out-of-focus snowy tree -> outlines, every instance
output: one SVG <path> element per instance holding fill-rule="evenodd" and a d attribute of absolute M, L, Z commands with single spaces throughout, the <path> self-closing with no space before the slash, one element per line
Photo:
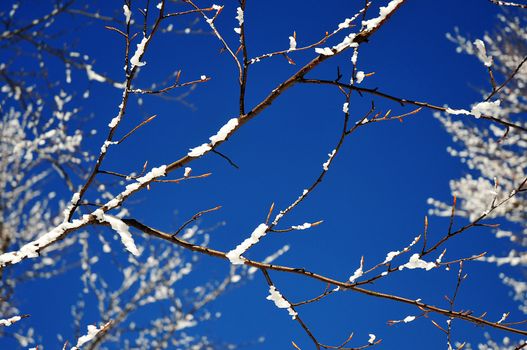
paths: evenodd
<path fill-rule="evenodd" d="M 501 225 L 493 229 L 495 236 L 499 239 L 506 239 L 512 241 L 510 251 L 505 255 L 494 252 L 480 259 L 501 266 L 513 266 L 519 271 L 516 278 L 503 273 L 499 275 L 505 285 L 510 286 L 513 299 L 518 301 L 520 310 L 527 314 L 527 283 L 524 278 L 527 261 L 527 186 L 525 182 L 518 190 L 518 185 L 527 177 L 527 132 L 503 126 L 476 123 L 472 120 L 466 120 L 455 118 L 448 114 L 436 113 L 437 118 L 452 137 L 455 144 L 447 149 L 451 156 L 458 158 L 466 167 L 464 176 L 450 181 L 450 188 L 456 204 L 455 215 L 473 220 L 487 213 L 489 206 L 517 191 L 515 196 L 487 216 L 490 218 L 501 219 Z M 489 75 L 490 87 L 481 89 L 482 100 L 490 109 L 494 115 L 527 128 L 526 114 L 527 106 L 527 25 L 524 17 L 507 13 L 498 15 L 499 29 L 485 34 L 481 39 L 474 40 L 462 35 L 457 27 L 454 33 L 446 37 L 457 45 L 457 52 L 470 55 L 480 62 Z M 452 213 L 452 203 L 429 198 L 432 214 L 449 217 Z M 519 344 L 511 344 L 507 336 L 501 345 L 490 339 L 486 345 L 480 345 L 479 349 L 515 349 Z"/>
<path fill-rule="evenodd" d="M 46 52 L 45 39 L 56 16 L 61 13 L 61 7 L 51 7 L 50 11 L 23 22 L 19 21 L 21 3 L 15 2 L 10 9 L 0 14 L 4 28 L 0 36 L 0 50 L 2 58 L 0 65 L 0 235 L 0 253 L 19 248 L 55 226 L 61 221 L 61 213 L 65 208 L 65 203 L 56 192 L 73 191 L 72 175 L 79 174 L 85 161 L 91 157 L 81 150 L 81 143 L 85 135 L 82 130 L 71 127 L 72 121 L 80 117 L 78 108 L 74 106 L 72 93 L 68 92 L 67 85 L 49 76 L 46 71 Z M 56 258 L 78 240 L 72 236 L 43 254 L 43 259 L 27 271 L 3 270 L 0 281 L 0 315 L 7 317 L 19 314 L 16 299 L 16 289 L 21 283 L 38 278 L 49 278 L 64 271 L 68 264 Z M 12 334 L 23 347 L 33 342 L 32 328 L 22 332 Z M 22 68 L 18 60 L 21 55 L 28 55 L 33 64 Z M 66 72 L 71 72 L 70 64 L 66 62 Z"/>
<path fill-rule="evenodd" d="M 49 2 L 46 12 L 34 11 L 29 2 L 17 1 L 0 13 L 1 27 L 0 36 L 0 254 L 19 249 L 65 221 L 71 210 L 71 203 L 60 198 L 69 198 L 76 192 L 78 183 L 86 179 L 86 168 L 96 158 L 83 149 L 83 140 L 97 132 L 86 128 L 88 117 L 81 108 L 90 97 L 90 89 L 81 92 L 71 89 L 72 77 L 122 90 L 122 84 L 94 70 L 90 57 L 65 44 L 56 46 L 62 39 L 61 20 L 73 16 L 127 25 L 121 9 L 118 18 L 102 15 L 88 4 L 75 1 Z M 245 269 L 232 270 L 222 281 L 206 281 L 189 290 L 176 290 L 175 285 L 192 273 L 196 258 L 191 258 L 176 246 L 160 249 L 159 244 L 150 242 L 147 248 L 136 246 L 138 253 L 147 250 L 141 257 L 130 256 L 123 260 L 115 256 L 107 235 L 99 234 L 95 245 L 86 231 L 78 235 L 67 237 L 40 253 L 41 258 L 26 269 L 11 268 L 0 271 L 0 336 L 14 338 L 22 348 L 39 344 L 39 330 L 14 324 L 27 316 L 17 297 L 17 290 L 27 282 L 52 278 L 70 270 L 79 271 L 81 291 L 77 303 L 71 307 L 73 328 L 69 334 L 59 335 L 59 339 L 79 338 L 78 348 L 82 345 L 91 349 L 106 348 L 108 343 L 117 343 L 120 349 L 211 348 L 223 348 L 222 344 L 210 340 L 205 336 L 187 335 L 186 330 L 219 316 L 206 308 L 232 284 L 252 275 Z M 197 244 L 207 245 L 208 233 L 194 224 L 181 228 L 182 237 Z M 142 323 L 132 321 L 130 315 L 142 309 L 157 307 L 162 303 L 167 312 Z M 103 201 L 116 197 L 100 182 L 95 190 Z M 94 320 L 94 308 L 101 326 L 90 326 L 86 335 L 86 312 Z M 109 276 L 100 261 L 110 265 L 119 262 Z M 58 75 L 47 67 L 57 62 L 63 67 Z M 123 207 L 115 216 L 122 217 L 129 212 Z M 97 301 L 96 309 L 85 301 L 91 298 Z"/>

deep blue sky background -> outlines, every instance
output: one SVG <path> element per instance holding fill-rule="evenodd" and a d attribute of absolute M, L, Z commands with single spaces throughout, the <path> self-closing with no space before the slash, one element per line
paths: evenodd
<path fill-rule="evenodd" d="M 428 110 L 402 122 L 381 123 L 365 127 L 348 139 L 323 184 L 294 213 L 283 220 L 283 226 L 324 219 L 324 223 L 312 230 L 267 236 L 248 256 L 259 260 L 288 243 L 292 250 L 277 263 L 301 267 L 344 280 L 356 269 L 363 254 L 368 267 L 382 260 L 388 251 L 402 249 L 421 231 L 429 197 L 450 201 L 448 181 L 465 173 L 463 166 L 445 152 L 452 140 Z M 222 210 L 208 216 L 202 223 L 206 227 L 225 220 L 226 225 L 212 232 L 211 247 L 228 251 L 246 237 L 265 217 L 272 201 L 280 210 L 288 206 L 316 177 L 340 134 L 343 96 L 332 87 L 297 85 L 283 94 L 273 105 L 245 126 L 219 148 L 241 167 L 237 171 L 213 153 L 191 163 L 195 173 L 212 172 L 211 178 L 177 185 L 155 185 L 150 192 L 140 194 L 131 209 L 137 218 L 159 229 L 172 230 L 199 210 L 222 204 Z M 497 26 L 496 15 L 502 11 L 485 0 L 410 1 L 360 49 L 359 70 L 376 73 L 361 84 L 403 97 L 464 109 L 480 99 L 479 88 L 488 89 L 487 71 L 475 58 L 458 54 L 444 35 L 457 27 L 474 39 Z M 145 96 L 141 108 L 133 101 L 119 132 L 124 133 L 145 117 L 156 113 L 159 117 L 121 146 L 112 148 L 104 168 L 121 172 L 139 171 L 146 159 L 151 166 L 170 163 L 204 141 L 229 119 L 237 115 L 238 92 L 236 68 L 215 37 L 206 35 L 159 34 L 145 57 L 146 64 L 135 85 L 142 88 L 181 68 L 183 80 L 193 80 L 204 74 L 213 79 L 198 88 L 186 99 L 197 107 L 195 111 L 176 102 Z M 447 339 L 426 318 L 410 324 L 388 327 L 385 321 L 419 313 L 414 308 L 353 293 L 342 293 L 298 311 L 322 343 L 339 344 L 352 332 L 356 335 L 352 346 L 364 345 L 370 332 L 383 339 L 382 349 L 445 349 Z M 252 343 L 262 335 L 267 339 L 263 345 L 249 345 L 253 349 L 288 349 L 292 339 L 304 350 L 312 346 L 298 324 L 266 299 L 268 287 L 259 273 L 255 280 L 233 290 L 210 306 L 212 311 L 221 311 L 222 318 L 202 325 L 199 331 L 224 342 Z M 298 46 L 313 42 L 359 9 L 363 1 L 248 1 L 245 17 L 250 57 L 288 47 L 288 36 L 296 30 Z M 33 315 L 27 322 L 34 326 L 48 348 L 57 347 L 55 333 L 69 334 L 69 307 L 81 289 L 77 270 L 57 279 L 21 289 L 22 310 Z M 473 262 L 465 267 L 470 276 L 459 296 L 458 308 L 489 312 L 489 319 L 498 320 L 504 311 L 513 311 L 515 321 L 521 318 L 507 288 L 500 283 L 496 266 Z M 70 26 L 65 36 L 81 53 L 89 54 L 97 71 L 105 72 L 117 80 L 123 80 L 122 62 L 123 44 L 120 37 L 103 29 L 101 21 L 90 21 L 89 30 L 72 18 L 56 24 Z M 370 288 L 447 307 L 442 295 L 452 293 L 458 271 L 405 271 L 374 285 Z M 106 132 L 106 124 L 115 116 L 122 92 L 95 82 L 86 82 L 85 73 L 74 71 L 70 90 L 77 93 L 86 116 L 92 116 L 82 127 L 103 130 L 86 142 L 88 148 L 97 151 Z M 294 67 L 279 57 L 252 66 L 246 100 L 249 109 L 315 55 L 314 50 L 290 55 L 298 64 Z M 447 259 L 489 251 L 499 256 L 508 253 L 508 242 L 495 240 L 488 229 L 470 231 L 450 244 Z M 279 290 L 293 301 L 316 296 L 325 286 L 299 277 L 271 273 Z M 224 276 L 229 264 L 205 256 L 192 277 L 195 284 Z M 325 62 L 308 76 L 333 80 L 338 65 L 349 79 L 351 51 Z M 236 47 L 235 1 L 227 1 L 217 25 L 232 46 Z M 504 334 L 455 321 L 454 340 L 480 342 L 486 330 L 500 339 Z M 368 110 L 373 97 L 353 95 L 350 106 L 355 121 Z M 430 218 L 430 240 L 438 239 L 448 227 L 447 219 Z M 104 14 L 121 13 L 121 1 L 93 3 Z M 404 107 L 375 98 L 378 110 L 410 111 L 412 107 Z M 44 11 L 47 2 L 28 0 L 24 13 Z M 187 28 L 195 17 L 182 17 L 171 22 L 177 30 Z M 63 65 L 50 59 L 52 73 L 63 74 Z M 387 1 L 375 1 L 369 16 L 377 15 L 377 8 Z M 87 103 L 79 97 L 90 86 L 91 96 Z M 445 325 L 443 317 L 432 316 L 438 323 Z M 201 22 L 192 28 L 208 28 Z M 99 321 L 86 317 L 87 324 Z M 62 290 L 49 290 L 59 284 Z"/>

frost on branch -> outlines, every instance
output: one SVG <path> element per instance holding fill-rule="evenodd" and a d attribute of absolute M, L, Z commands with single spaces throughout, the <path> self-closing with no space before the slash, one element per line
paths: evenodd
<path fill-rule="evenodd" d="M 291 51 L 296 50 L 297 46 L 296 38 L 294 34 L 293 36 L 289 36 L 289 50 L 287 51 Z"/>
<path fill-rule="evenodd" d="M 410 323 L 414 321 L 417 317 L 412 315 L 408 315 L 410 316 L 406 316 L 404 319 L 400 320 L 392 320 L 388 321 L 389 326 L 390 325 L 394 325 L 400 323 Z M 449 322 L 448 320 L 447 322 Z"/>
<path fill-rule="evenodd" d="M 114 231 L 118 233 L 122 243 L 129 252 L 136 256 L 140 256 L 140 252 L 136 246 L 128 227 L 122 220 L 116 217 L 109 215 L 105 214 L 101 209 L 97 209 L 93 214 L 99 222 L 105 222 L 109 224 Z"/>
<path fill-rule="evenodd" d="M 226 254 L 227 257 L 233 265 L 239 265 L 244 264 L 244 259 L 241 255 L 247 251 L 250 247 L 259 242 L 260 239 L 266 235 L 268 227 L 267 225 L 262 223 L 253 231 L 250 237 L 246 239 L 234 249 L 230 251 Z"/>
<path fill-rule="evenodd" d="M 237 14 L 235 18 L 239 21 L 238 22 L 239 26 L 241 27 L 241 26 L 244 22 L 244 13 L 241 7 L 237 7 Z"/>
<path fill-rule="evenodd" d="M 484 101 L 476 103 L 472 106 L 472 110 L 468 111 L 464 109 L 455 109 L 447 108 L 446 113 L 454 115 L 471 115 L 478 119 L 483 115 L 488 116 L 498 117 L 502 115 L 502 111 L 499 107 L 501 103 L 499 99 L 495 101 Z"/>
<path fill-rule="evenodd" d="M 358 71 L 356 74 L 356 78 L 355 82 L 356 84 L 360 84 L 364 79 L 366 75 L 365 74 L 363 71 Z"/>
<path fill-rule="evenodd" d="M 401 270 L 405 268 L 410 269 L 424 269 L 428 271 L 436 267 L 440 260 L 436 263 L 437 262 L 427 262 L 419 258 L 421 257 L 417 253 L 412 255 L 407 263 L 403 265 L 399 266 L 399 270 Z"/>
<path fill-rule="evenodd" d="M 394 257 L 398 256 L 400 253 L 400 251 L 393 251 L 388 253 L 383 263 L 388 263 L 392 261 Z"/>
<path fill-rule="evenodd" d="M 149 41 L 149 37 L 143 37 L 141 41 L 137 46 L 136 50 L 134 54 L 130 59 L 130 62 L 133 69 L 136 66 L 142 66 L 146 65 L 146 62 L 141 62 L 140 60 L 144 52 L 146 43 Z"/>
<path fill-rule="evenodd" d="M 125 18 L 125 23 L 128 24 L 130 23 L 131 18 L 132 14 L 130 9 L 127 4 L 124 4 L 123 7 L 123 11 Z"/>
<path fill-rule="evenodd" d="M 323 167 L 324 171 L 327 171 L 329 169 L 329 165 L 330 165 L 336 153 L 336 149 L 333 149 L 328 155 L 329 158 L 328 159 L 324 164 L 323 162 Z M 347 111 L 347 105 L 345 104 L 343 109 L 346 109 Z"/>
<path fill-rule="evenodd" d="M 397 6 L 403 2 L 403 0 L 393 0 L 385 6 L 379 8 L 379 16 L 375 18 L 368 20 L 362 22 L 362 26 L 368 31 L 373 29 L 379 26 L 381 22 L 385 20 L 387 16 L 391 14 L 396 8 Z"/>
<path fill-rule="evenodd" d="M 205 143 L 200 146 L 190 149 L 189 153 L 188 151 L 188 156 L 193 157 L 199 157 L 203 155 L 207 152 L 211 150 L 212 148 L 209 144 Z"/>
<path fill-rule="evenodd" d="M 472 107 L 471 114 L 475 116 L 476 118 L 480 118 L 483 115 L 498 116 L 500 115 L 500 111 L 499 106 L 500 106 L 500 102 L 501 101 L 498 100 L 494 101 L 488 101 L 480 102 L 476 104 Z"/>
<path fill-rule="evenodd" d="M 292 228 L 296 230 L 303 230 L 311 228 L 313 225 L 311 223 L 307 223 L 307 222 L 301 225 L 293 225 Z"/>
<path fill-rule="evenodd" d="M 87 216 L 82 219 L 75 220 L 71 222 L 64 222 L 59 225 L 35 240 L 26 244 L 17 251 L 4 253 L 0 255 L 0 267 L 6 266 L 8 264 L 15 264 L 27 258 L 36 258 L 40 249 L 58 240 L 67 230 L 80 227 L 88 221 L 88 217 Z"/>
<path fill-rule="evenodd" d="M 187 155 L 191 157 L 199 157 L 203 155 L 212 149 L 212 148 L 216 143 L 225 141 L 230 134 L 235 130 L 239 123 L 238 118 L 232 118 L 224 125 L 219 129 L 217 133 L 209 138 L 211 142 L 210 144 L 206 143 L 191 149 L 190 150 Z"/>
<path fill-rule="evenodd" d="M 292 319 L 295 319 L 298 315 L 296 311 L 292 308 L 291 304 L 287 301 L 275 287 L 276 286 L 270 286 L 269 290 L 269 294 L 266 299 L 274 302 L 275 306 L 279 308 L 287 309 L 290 316 L 292 316 Z"/>
<path fill-rule="evenodd" d="M 315 48 L 315 53 L 326 56 L 331 56 L 344 50 L 350 48 L 358 48 L 359 44 L 355 40 L 357 36 L 357 33 L 350 33 L 339 43 L 331 47 Z M 352 22 L 356 20 L 356 19 L 364 12 L 360 11 L 351 18 L 348 18 L 343 22 L 339 24 L 337 29 L 332 33 L 332 35 L 337 33 L 344 29 L 351 27 Z M 356 63 L 356 55 L 355 60 Z"/>
<path fill-rule="evenodd" d="M 126 186 L 124 191 L 123 191 L 109 201 L 105 205 L 108 210 L 118 207 L 126 198 L 132 194 L 137 191 L 144 185 L 150 182 L 155 179 L 166 175 L 166 165 L 160 165 L 162 166 L 152 168 L 150 171 L 143 176 L 139 178 L 137 178 L 135 183 L 132 183 Z"/>
<path fill-rule="evenodd" d="M 349 279 L 350 283 L 353 283 L 364 274 L 363 269 L 364 262 L 364 258 L 361 258 L 359 269 L 358 267 L 353 274 Z"/>
<path fill-rule="evenodd" d="M 416 317 L 414 316 L 409 316 L 405 317 L 402 321 L 405 323 L 408 323 L 414 321 Z"/>
<path fill-rule="evenodd" d="M 235 18 L 237 19 L 238 23 L 238 27 L 233 30 L 238 34 L 241 34 L 241 26 L 243 25 L 244 21 L 244 13 L 242 8 L 241 7 L 237 7 L 237 14 Z"/>
<path fill-rule="evenodd" d="M 318 54 L 324 55 L 326 56 L 330 56 L 334 54 L 331 48 L 327 47 L 323 48 L 315 48 L 315 52 Z"/>
<path fill-rule="evenodd" d="M 232 132 L 238 125 L 238 118 L 232 118 L 223 126 L 219 130 L 216 135 L 214 135 L 209 138 L 211 142 L 211 143 L 213 147 L 216 143 L 224 141 Z"/>

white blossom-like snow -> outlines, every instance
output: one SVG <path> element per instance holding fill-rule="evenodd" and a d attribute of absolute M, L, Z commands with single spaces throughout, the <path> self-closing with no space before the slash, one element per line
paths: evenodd
<path fill-rule="evenodd" d="M 111 146 L 113 144 L 117 144 L 117 142 L 107 141 L 105 141 L 101 147 L 101 153 L 106 153 L 109 146 Z M 113 127 L 112 125 L 111 127 Z"/>
<path fill-rule="evenodd" d="M 482 114 L 493 116 L 499 114 L 500 110 L 499 108 L 500 104 L 500 100 L 495 100 L 497 101 L 488 101 L 480 102 L 476 104 L 472 107 L 471 114 L 475 116 L 476 118 L 480 118 Z"/>
<path fill-rule="evenodd" d="M 342 50 L 352 47 L 358 47 L 358 43 L 354 42 L 354 41 L 356 37 L 356 33 L 352 33 L 350 34 L 344 38 L 342 42 L 334 46 L 332 48 L 338 52 L 344 51 Z"/>
<path fill-rule="evenodd" d="M 201 145 L 194 148 L 190 149 L 188 156 L 193 157 L 199 157 L 203 155 L 207 152 L 211 150 L 213 146 L 217 143 L 225 140 L 232 132 L 238 125 L 239 121 L 237 118 L 231 118 L 225 125 L 220 128 L 216 134 L 210 137 L 211 144 L 205 143 Z"/>
<path fill-rule="evenodd" d="M 239 121 L 238 122 L 238 118 L 231 118 L 225 125 L 221 127 L 217 134 L 212 136 L 209 138 L 213 146 L 218 142 L 224 141 L 229 135 L 238 125 Z"/>
<path fill-rule="evenodd" d="M 294 36 L 289 36 L 289 51 L 296 50 L 297 46 L 297 44 L 296 40 Z"/>
<path fill-rule="evenodd" d="M 119 122 L 121 118 L 121 114 L 119 114 L 119 115 L 113 118 L 108 125 L 109 128 L 114 128 Z"/>
<path fill-rule="evenodd" d="M 445 111 L 446 113 L 454 115 L 471 115 L 471 112 L 468 111 L 464 109 L 455 109 L 447 108 Z"/>
<path fill-rule="evenodd" d="M 288 310 L 290 317 L 291 315 L 294 320 L 298 315 L 296 311 L 292 308 L 291 304 L 287 301 L 275 287 L 276 286 L 270 286 L 269 290 L 269 294 L 266 299 L 272 301 L 273 301 L 276 306 L 276 307 L 286 309 Z"/>
<path fill-rule="evenodd" d="M 424 269 L 428 271 L 436 267 L 436 262 L 427 262 L 421 259 L 420 258 L 419 254 L 415 253 L 417 254 L 414 254 L 410 257 L 409 262 L 403 265 L 399 266 L 399 270 L 406 268 L 410 269 L 414 269 L 418 268 L 420 269 Z"/>
<path fill-rule="evenodd" d="M 235 17 L 238 21 L 239 26 L 241 26 L 244 22 L 244 13 L 241 7 L 237 7 L 237 16 Z"/>
<path fill-rule="evenodd" d="M 237 10 L 237 16 L 235 17 L 238 21 L 238 24 L 239 26 L 235 28 L 234 29 L 235 32 L 240 35 L 241 33 L 241 27 L 244 21 L 244 15 L 243 11 L 241 7 L 238 7 Z"/>
<path fill-rule="evenodd" d="M 315 52 L 322 55 L 329 56 L 333 55 L 334 54 L 331 48 L 327 47 L 323 47 L 325 48 L 315 48 Z"/>
<path fill-rule="evenodd" d="M 123 10 L 125 18 L 125 23 L 128 24 L 130 23 L 131 16 L 132 14 L 130 9 L 127 4 L 124 4 L 123 6 Z"/>
<path fill-rule="evenodd" d="M 486 67 L 491 67 L 493 63 L 493 61 L 492 57 L 488 56 L 485 44 L 481 39 L 477 39 L 476 41 L 475 39 L 474 45 L 475 45 L 477 50 L 476 50 L 478 58 L 483 62 Z"/>
<path fill-rule="evenodd" d="M 394 257 L 395 257 L 400 254 L 400 251 L 393 251 L 388 253 L 383 263 L 388 263 L 392 261 Z"/>
<path fill-rule="evenodd" d="M 415 320 L 416 318 L 416 316 L 410 315 L 408 317 L 407 315 L 404 319 L 400 320 L 396 320 L 390 321 L 391 324 L 404 323 L 409 323 Z M 415 301 L 418 301 L 419 303 L 420 299 L 419 299 Z"/>
<path fill-rule="evenodd" d="M 447 108 L 445 111 L 446 113 L 454 115 L 472 115 L 476 117 L 476 118 L 480 118 L 482 115 L 499 116 L 501 112 L 500 107 L 501 100 L 496 100 L 494 101 L 485 101 L 477 103 L 473 105 L 471 111 L 468 111 L 464 109 L 455 109 Z"/>
<path fill-rule="evenodd" d="M 364 259 L 361 259 L 359 268 L 357 268 L 352 276 L 350 276 L 349 281 L 352 283 L 354 283 L 356 279 L 360 278 L 364 273 L 363 272 L 363 267 Z"/>
<path fill-rule="evenodd" d="M 122 220 L 118 218 L 104 213 L 104 210 L 98 209 L 92 213 L 99 222 L 104 222 L 109 223 L 112 229 L 117 232 L 123 244 L 127 250 L 135 256 L 139 256 L 140 252 L 136 246 L 128 227 Z"/>
<path fill-rule="evenodd" d="M 328 159 L 324 164 L 323 162 L 323 168 L 326 172 L 327 171 L 331 162 L 333 158 L 336 153 L 336 152 L 335 148 L 331 153 L 328 154 L 329 158 Z"/>
<path fill-rule="evenodd" d="M 358 56 L 358 51 L 360 51 L 356 48 L 355 48 L 352 56 L 351 59 L 352 64 L 355 65 L 357 64 Z"/>
<path fill-rule="evenodd" d="M 80 347 L 92 340 L 108 325 L 106 324 L 98 328 L 94 325 L 88 325 L 87 330 L 87 334 L 84 335 L 79 338 L 77 342 L 76 346 L 72 347 L 71 350 L 80 350 Z"/>
<path fill-rule="evenodd" d="M 199 157 L 201 156 L 212 149 L 210 145 L 206 143 L 191 149 L 190 150 L 188 154 L 188 156 L 193 157 Z"/>
<path fill-rule="evenodd" d="M 349 28 L 350 27 L 352 22 L 355 19 L 351 18 L 346 18 L 343 22 L 339 23 L 338 28 L 341 29 Z"/>
<path fill-rule="evenodd" d="M 131 57 L 130 62 L 132 66 L 132 68 L 135 66 L 143 66 L 147 63 L 145 62 L 141 62 L 140 60 L 142 55 L 143 55 L 145 48 L 145 46 L 149 39 L 148 37 L 143 37 L 143 38 L 139 44 L 137 44 L 137 47 L 135 52 L 133 56 Z"/>
<path fill-rule="evenodd" d="M 414 321 L 416 317 L 414 316 L 408 316 L 404 318 L 403 321 L 404 323 L 408 323 Z"/>
<path fill-rule="evenodd" d="M 346 101 L 343 105 L 342 111 L 345 113 L 348 113 L 349 109 L 349 103 L 347 102 Z"/>
<path fill-rule="evenodd" d="M 363 80 L 365 76 L 365 73 L 362 71 L 358 71 L 356 74 L 356 78 L 355 82 L 358 84 L 360 84 Z"/>
<path fill-rule="evenodd" d="M 273 222 L 273 225 L 276 225 L 278 222 L 285 214 L 287 212 L 297 205 L 309 192 L 307 189 L 304 189 L 302 193 L 289 207 L 284 210 L 281 210 L 276 216 Z"/>
<path fill-rule="evenodd" d="M 250 247 L 259 242 L 260 239 L 266 235 L 268 226 L 262 223 L 252 232 L 251 236 L 246 239 L 234 249 L 230 251 L 226 254 L 227 257 L 233 265 L 240 265 L 244 263 L 244 259 L 240 256 L 247 251 Z"/>
<path fill-rule="evenodd" d="M 379 12 L 379 16 L 375 18 L 365 21 L 362 22 L 363 27 L 368 31 L 373 29 L 377 27 L 381 22 L 385 20 L 385 18 L 393 12 L 397 6 L 403 2 L 403 0 L 393 0 L 384 7 L 380 7 Z"/>
<path fill-rule="evenodd" d="M 301 225 L 293 226 L 292 227 L 293 229 L 298 230 L 304 230 L 310 228 L 311 228 L 312 224 L 307 222 Z"/>
<path fill-rule="evenodd" d="M 376 335 L 374 334 L 369 334 L 369 338 L 368 342 L 369 344 L 373 344 L 376 338 Z"/>

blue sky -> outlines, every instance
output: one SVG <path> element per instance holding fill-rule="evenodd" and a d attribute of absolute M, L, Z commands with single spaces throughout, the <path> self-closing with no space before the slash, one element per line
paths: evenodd
<path fill-rule="evenodd" d="M 467 171 L 445 151 L 452 140 L 427 110 L 403 122 L 379 123 L 358 130 L 346 142 L 322 185 L 282 223 L 292 225 L 324 219 L 324 224 L 310 230 L 267 236 L 248 256 L 260 260 L 285 244 L 291 244 L 291 251 L 279 259 L 280 264 L 302 267 L 343 280 L 353 273 L 363 255 L 368 266 L 382 260 L 387 252 L 405 247 L 422 230 L 428 197 L 450 200 L 448 181 Z M 201 223 L 207 227 L 225 221 L 226 225 L 212 232 L 211 247 L 228 251 L 246 237 L 264 219 L 272 202 L 280 209 L 287 207 L 316 177 L 340 134 L 343 97 L 335 88 L 324 86 L 296 85 L 281 96 L 272 106 L 246 125 L 218 149 L 239 164 L 238 170 L 213 153 L 191 163 L 194 173 L 213 172 L 209 178 L 177 185 L 157 184 L 130 207 L 137 218 L 157 228 L 170 231 L 198 211 L 218 205 L 224 208 L 206 217 Z M 481 98 L 478 89 L 488 89 L 486 69 L 475 58 L 458 54 L 444 35 L 457 27 L 474 39 L 496 26 L 499 8 L 483 0 L 408 1 L 360 50 L 359 70 L 376 73 L 361 84 L 399 96 L 462 109 Z M 193 80 L 204 74 L 213 79 L 199 87 L 187 98 L 197 109 L 154 97 L 145 97 L 142 107 L 133 102 L 119 131 L 124 132 L 148 115 L 157 114 L 158 118 L 110 153 L 104 168 L 121 172 L 137 171 L 147 159 L 151 165 L 167 164 L 185 154 L 189 148 L 200 144 L 237 113 L 238 97 L 236 67 L 214 37 L 205 35 L 159 34 L 144 59 L 147 63 L 136 82 L 145 86 L 181 68 L 183 80 Z M 349 292 L 297 310 L 322 343 L 339 344 L 353 331 L 356 346 L 366 343 L 370 332 L 383 339 L 381 349 L 446 349 L 446 338 L 426 318 L 407 325 L 388 327 L 385 322 L 418 313 L 414 308 Z M 221 319 L 203 325 L 199 331 L 221 341 L 247 343 L 251 349 L 288 349 L 292 339 L 304 350 L 312 346 L 298 324 L 266 299 L 268 287 L 259 273 L 254 280 L 233 289 L 210 307 L 222 313 Z M 313 42 L 357 11 L 363 1 L 249 1 L 245 15 L 249 57 L 288 47 L 288 36 L 296 31 L 298 46 Z M 54 344 L 57 330 L 67 335 L 70 322 L 69 306 L 81 288 L 76 270 L 58 279 L 67 292 L 43 305 L 43 294 L 48 295 L 57 281 L 37 283 L 20 291 L 21 304 L 33 315 L 28 321 L 42 335 L 44 344 Z M 459 297 L 459 308 L 489 312 L 489 318 L 498 320 L 503 312 L 517 310 L 498 278 L 496 267 L 474 262 L 465 267 L 470 276 Z M 452 293 L 456 280 L 456 270 L 450 271 L 405 271 L 370 288 L 446 306 L 443 295 Z M 65 34 L 72 44 L 95 60 L 94 68 L 122 80 L 122 40 L 95 20 L 86 31 L 82 26 Z M 117 111 L 121 91 L 93 82 L 87 83 L 83 73 L 74 71 L 73 82 L 68 89 L 81 95 L 88 86 L 93 91 L 87 102 L 79 98 L 84 114 L 91 117 L 84 127 L 104 130 Z M 254 65 L 249 79 L 247 105 L 253 106 L 316 54 L 312 50 L 290 56 L 298 63 L 294 67 L 281 57 Z M 508 251 L 507 243 L 495 240 L 488 229 L 476 229 L 455 240 L 449 247 L 450 258 L 490 251 L 498 255 Z M 278 287 L 291 301 L 312 297 L 324 290 L 324 285 L 298 277 L 271 273 Z M 308 75 L 313 78 L 334 79 L 338 67 L 349 77 L 351 51 L 327 61 Z M 197 283 L 224 276 L 229 264 L 204 256 L 192 278 Z M 454 340 L 480 342 L 485 330 L 501 339 L 505 334 L 455 321 Z M 235 1 L 227 1 L 217 25 L 235 47 Z M 373 97 L 353 95 L 350 104 L 353 120 L 357 120 L 368 110 Z M 430 238 L 439 238 L 449 225 L 445 219 L 430 218 Z M 412 110 L 375 97 L 376 109 L 401 113 Z M 100 3 L 101 13 L 120 13 L 121 1 Z M 87 147 L 97 151 L 105 131 L 87 140 Z M 172 22 L 177 30 L 189 26 L 194 18 L 184 17 Z M 374 1 L 371 17 L 386 1 Z M 62 64 L 50 62 L 58 74 L 63 74 Z M 267 340 L 261 346 L 252 343 L 262 335 Z M 444 317 L 431 317 L 443 325 Z M 208 29 L 201 21 L 194 27 Z M 71 24 L 72 18 L 58 25 Z M 42 3 L 28 2 L 39 8 Z"/>

